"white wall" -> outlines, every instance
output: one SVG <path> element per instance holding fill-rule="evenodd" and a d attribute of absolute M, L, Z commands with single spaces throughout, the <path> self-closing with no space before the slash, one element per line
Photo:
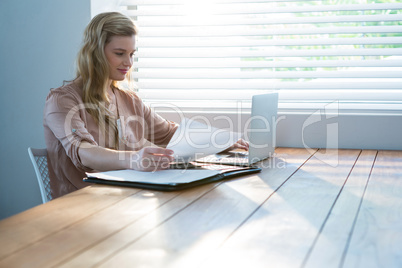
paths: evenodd
<path fill-rule="evenodd" d="M 338 114 L 326 114 L 322 109 L 308 113 L 291 113 L 279 111 L 278 116 L 276 130 L 276 146 L 281 147 L 320 148 L 363 149 L 402 150 L 402 115 L 345 114 L 341 112 Z M 240 132 L 244 129 L 245 123 L 250 119 L 250 114 L 243 114 L 239 117 L 237 114 L 229 113 L 216 113 L 184 112 L 180 114 L 176 112 L 168 111 L 165 109 L 157 112 L 165 118 L 179 123 L 183 117 L 200 119 L 200 115 L 203 119 L 202 122 L 208 122 L 212 125 L 218 128 L 229 128 L 229 121 L 233 123 L 233 130 Z M 222 116 L 228 118 L 223 121 Z"/>
<path fill-rule="evenodd" d="M 0 219 L 25 210 L 41 203 L 39 188 L 27 151 L 27 147 L 45 147 L 42 123 L 44 102 L 49 90 L 62 84 L 63 80 L 73 79 L 74 73 L 74 62 L 82 37 L 83 30 L 90 19 L 90 0 L 44 0 L 28 1 L 0 0 L 0 83 L 2 87 L 1 93 L 0 112 L 2 122 L 0 140 L 1 155 L 0 168 L 1 172 L 0 187 Z"/>

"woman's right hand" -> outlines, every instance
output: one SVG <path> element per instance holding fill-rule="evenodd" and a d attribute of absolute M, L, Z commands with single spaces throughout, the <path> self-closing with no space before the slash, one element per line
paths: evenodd
<path fill-rule="evenodd" d="M 130 168 L 135 170 L 142 171 L 154 171 L 161 170 L 169 168 L 170 164 L 174 159 L 172 150 L 159 147 L 145 147 L 140 150 L 132 153 L 131 157 Z"/>
<path fill-rule="evenodd" d="M 102 147 L 88 143 L 85 141 L 80 144 L 78 153 L 82 163 L 84 166 L 96 171 L 105 171 L 127 169 L 133 169 L 141 171 L 155 171 L 169 168 L 171 163 L 174 159 L 172 150 L 159 147 L 145 147 L 137 151 L 119 151 Z"/>

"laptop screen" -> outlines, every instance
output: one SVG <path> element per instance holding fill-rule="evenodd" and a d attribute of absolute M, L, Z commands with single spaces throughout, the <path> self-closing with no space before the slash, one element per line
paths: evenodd
<path fill-rule="evenodd" d="M 278 93 L 267 93 L 269 94 L 255 95 L 252 99 L 252 108 L 251 117 L 245 127 L 245 137 L 249 142 L 250 146 L 249 151 L 249 164 L 255 163 L 271 156 L 274 152 L 276 144 L 276 123 L 278 103 Z"/>

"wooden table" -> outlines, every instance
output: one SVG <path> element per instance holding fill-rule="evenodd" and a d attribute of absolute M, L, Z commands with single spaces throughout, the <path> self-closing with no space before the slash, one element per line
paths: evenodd
<path fill-rule="evenodd" d="M 312 150 L 289 148 L 278 148 L 275 157 L 261 163 L 263 169 L 261 173 L 178 192 L 162 192 L 120 187 L 91 186 L 16 215 L 0 222 L 0 267 L 187 267 L 365 267 L 402 267 L 402 151 L 348 150 Z"/>

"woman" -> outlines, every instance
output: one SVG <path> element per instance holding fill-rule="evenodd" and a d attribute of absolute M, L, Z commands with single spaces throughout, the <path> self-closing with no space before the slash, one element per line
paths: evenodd
<path fill-rule="evenodd" d="M 172 160 L 172 151 L 164 148 L 168 143 L 177 128 L 177 124 L 165 120 L 153 112 L 132 92 L 119 88 L 118 82 L 129 78 L 135 50 L 136 27 L 130 19 L 118 12 L 109 12 L 100 14 L 93 18 L 85 30 L 83 45 L 78 55 L 77 62 L 77 78 L 70 83 L 59 88 L 51 90 L 46 101 L 44 116 L 45 137 L 48 153 L 48 163 L 52 194 L 53 198 L 60 196 L 86 186 L 82 180 L 85 176 L 85 172 L 121 169 L 133 169 L 145 171 L 153 171 L 167 168 Z M 161 147 L 145 147 L 146 139 Z"/>
<path fill-rule="evenodd" d="M 134 169 L 142 171 L 154 171 L 168 168 L 170 163 L 173 159 L 173 151 L 164 148 L 168 144 L 176 129 L 177 125 L 162 118 L 149 109 L 134 92 L 120 88 L 118 81 L 130 80 L 130 69 L 133 63 L 137 30 L 134 24 L 128 17 L 116 12 L 108 12 L 97 15 L 93 18 L 85 30 L 83 45 L 78 55 L 77 62 L 77 77 L 70 83 L 52 90 L 47 97 L 44 114 L 45 137 L 48 153 L 48 161 L 50 181 L 53 199 L 88 185 L 81 180 L 85 177 L 85 172 L 124 169 Z M 248 144 L 242 141 L 236 144 L 231 148 L 246 148 Z M 160 147 L 150 147 L 146 146 L 148 140 Z"/>

